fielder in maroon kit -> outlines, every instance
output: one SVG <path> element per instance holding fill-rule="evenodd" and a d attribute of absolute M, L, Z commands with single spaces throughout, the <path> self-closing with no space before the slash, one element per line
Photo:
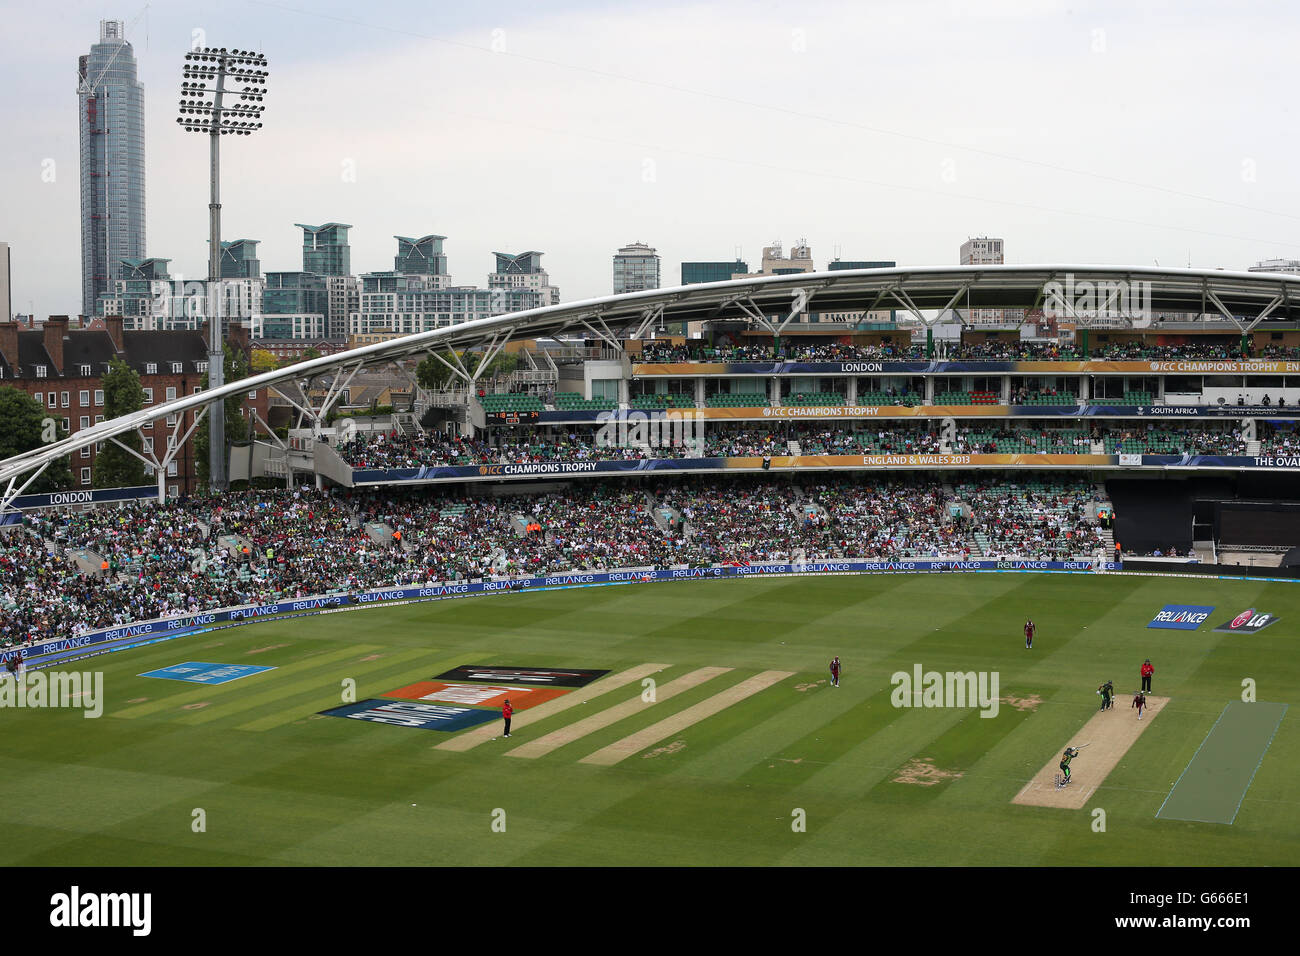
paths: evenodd
<path fill-rule="evenodd" d="M 1024 626 L 1024 632 L 1026 644 L 1026 649 L 1032 649 L 1032 643 L 1035 631 L 1035 626 L 1032 620 L 1027 620 Z"/>
<path fill-rule="evenodd" d="M 1142 691 L 1138 691 L 1135 695 L 1131 706 L 1137 709 L 1138 713 L 1138 720 L 1142 720 L 1142 715 L 1146 705 L 1146 698 Z"/>
<path fill-rule="evenodd" d="M 839 687 L 839 681 L 841 665 L 837 656 L 830 663 L 830 672 L 832 677 L 831 686 Z"/>

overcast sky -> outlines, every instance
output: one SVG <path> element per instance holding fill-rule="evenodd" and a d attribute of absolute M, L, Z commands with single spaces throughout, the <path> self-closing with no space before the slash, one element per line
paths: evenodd
<path fill-rule="evenodd" d="M 744 258 L 757 269 L 763 245 L 807 239 L 819 268 L 832 259 L 893 259 L 904 265 L 954 264 L 965 237 L 1003 236 L 1009 263 L 1081 262 L 1243 269 L 1263 258 L 1300 256 L 1299 138 L 1289 106 L 1300 8 L 1276 2 L 1053 2 L 1049 0 L 884 0 L 880 2 L 498 3 L 281 0 L 58 2 L 56 6 L 0 0 L 0 239 L 12 244 L 14 310 L 45 315 L 80 311 L 76 66 L 106 18 L 125 20 L 146 90 L 147 254 L 172 259 L 172 273 L 196 278 L 206 273 L 207 138 L 181 132 L 175 122 L 182 61 L 198 29 L 207 45 L 259 49 L 271 60 L 264 130 L 223 141 L 223 238 L 259 238 L 263 271 L 300 269 L 302 236 L 293 223 L 350 222 L 353 272 L 391 269 L 396 235 L 445 234 L 450 271 L 459 284 L 485 285 L 495 251 L 537 250 L 565 300 L 609 294 L 614 250 L 635 239 L 651 243 L 663 257 L 664 286 L 679 283 L 681 260 Z"/>

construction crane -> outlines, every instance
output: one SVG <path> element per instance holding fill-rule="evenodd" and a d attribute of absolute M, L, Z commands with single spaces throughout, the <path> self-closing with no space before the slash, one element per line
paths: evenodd
<path fill-rule="evenodd" d="M 106 73 L 113 67 L 122 48 L 120 45 L 99 73 L 93 80 L 87 78 L 84 72 L 84 62 L 78 74 L 77 94 L 84 94 L 94 97 L 101 84 Z M 146 4 L 144 8 L 124 27 L 122 40 L 125 39 L 125 34 L 135 27 L 137 23 L 146 16 L 150 4 Z M 89 58 L 81 58 L 85 60 Z"/>

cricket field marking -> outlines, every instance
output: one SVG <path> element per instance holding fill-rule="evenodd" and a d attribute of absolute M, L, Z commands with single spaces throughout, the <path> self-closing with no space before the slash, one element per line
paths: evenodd
<path fill-rule="evenodd" d="M 191 702 L 200 701 L 217 691 L 234 699 L 240 692 L 237 682 L 225 685 L 199 686 L 194 690 L 165 696 L 137 705 L 112 712 L 112 717 L 133 718 L 153 715 Z M 276 669 L 276 680 L 282 680 L 286 677 L 308 672 L 331 665 L 356 654 L 358 648 L 352 647 L 313 655 L 295 663 L 283 665 Z M 378 649 L 380 645 L 362 645 L 363 650 Z"/>
<path fill-rule="evenodd" d="M 638 681 L 669 666 L 661 663 L 647 663 L 605 677 L 585 687 L 530 709 L 527 713 L 530 722 L 559 713 L 569 708 L 583 704 L 608 692 Z M 437 745 L 433 749 L 457 751 L 468 751 L 500 735 L 500 726 L 494 723 L 469 730 Z"/>
<path fill-rule="evenodd" d="M 533 758 L 543 756 L 565 745 L 573 742 L 655 705 L 646 703 L 639 693 L 637 696 L 570 725 L 558 729 L 535 740 L 506 752 L 506 756 Z M 704 683 L 733 669 L 728 667 L 702 667 L 657 688 L 656 702 L 661 702 Z"/>
<path fill-rule="evenodd" d="M 1016 804 L 1081 810 L 1118 763 L 1169 701 L 1167 697 L 1148 696 L 1143 719 L 1139 720 L 1131 708 L 1116 708 L 1095 713 L 1083 727 L 1057 749 L 1052 757 L 1011 801 Z M 1058 773 L 1061 755 L 1067 746 L 1088 745 L 1070 766 L 1073 772 L 1070 785 L 1058 790 L 1053 780 Z"/>
<path fill-rule="evenodd" d="M 607 766 L 612 765 L 709 717 L 734 704 L 770 687 L 795 673 L 769 669 L 734 686 L 590 754 L 578 762 Z"/>

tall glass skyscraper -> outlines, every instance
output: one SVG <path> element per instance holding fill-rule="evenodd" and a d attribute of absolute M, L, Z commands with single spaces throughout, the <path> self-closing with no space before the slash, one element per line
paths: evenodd
<path fill-rule="evenodd" d="M 427 235 L 418 239 L 396 236 L 398 243 L 398 253 L 394 261 L 394 272 L 403 275 L 448 275 L 447 257 L 443 251 L 443 242 L 447 237 L 436 235 Z"/>
<path fill-rule="evenodd" d="M 98 294 L 108 291 L 123 259 L 139 260 L 146 257 L 144 94 L 131 44 L 125 40 L 122 21 L 100 21 L 100 38 L 87 55 L 79 57 L 78 76 L 83 315 L 93 315 Z"/>
<path fill-rule="evenodd" d="M 260 261 L 257 254 L 258 240 L 239 239 L 221 242 L 221 277 L 226 279 L 237 278 L 260 278 Z"/>
<path fill-rule="evenodd" d="M 351 225 L 332 222 L 319 226 L 294 224 L 303 230 L 303 271 L 324 276 L 344 276 L 351 275 L 348 235 Z"/>

